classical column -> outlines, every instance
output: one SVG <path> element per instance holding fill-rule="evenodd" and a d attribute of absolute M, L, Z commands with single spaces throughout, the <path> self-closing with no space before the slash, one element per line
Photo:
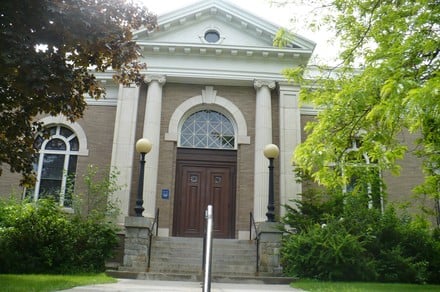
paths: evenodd
<path fill-rule="evenodd" d="M 292 200 L 299 198 L 298 194 L 302 193 L 302 188 L 301 184 L 296 182 L 293 171 L 294 168 L 291 162 L 293 153 L 297 145 L 301 143 L 301 129 L 300 110 L 298 104 L 299 87 L 290 85 L 280 85 L 279 90 L 279 104 L 280 134 L 280 154 L 279 158 L 280 168 L 280 202 L 281 206 L 288 204 L 292 204 Z M 281 214 L 282 216 L 285 212 L 285 208 L 280 208 Z"/>
<path fill-rule="evenodd" d="M 268 200 L 268 162 L 263 153 L 264 147 L 268 144 L 272 144 L 272 120 L 271 97 L 271 90 L 275 88 L 275 81 L 265 81 L 257 80 L 253 82 L 256 90 L 256 112 L 255 135 L 255 151 L 254 186 L 254 217 L 256 222 L 262 222 L 266 220 L 266 215 Z"/>
<path fill-rule="evenodd" d="M 166 80 L 165 76 L 146 76 L 144 79 L 145 83 L 148 84 L 147 96 L 143 132 L 143 137 L 149 139 L 152 144 L 152 149 L 148 156 L 146 156 L 146 162 L 143 197 L 144 199 L 144 216 L 151 218 L 155 217 L 157 181 L 159 160 L 160 138 L 160 127 L 162 107 L 162 86 L 165 84 Z"/>
<path fill-rule="evenodd" d="M 115 200 L 120 203 L 121 214 L 117 217 L 117 223 L 123 225 L 124 223 L 124 219 L 129 213 L 129 202 L 131 187 L 133 164 L 132 166 L 134 151 L 136 126 L 139 96 L 140 91 L 138 86 L 134 86 L 125 87 L 120 84 L 119 91 L 114 129 L 111 166 L 118 171 L 117 182 L 121 189 L 114 192 L 111 199 Z"/>

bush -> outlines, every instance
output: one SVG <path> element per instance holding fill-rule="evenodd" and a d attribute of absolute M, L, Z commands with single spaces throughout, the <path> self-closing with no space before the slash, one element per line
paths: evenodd
<path fill-rule="evenodd" d="M 365 248 L 358 236 L 350 234 L 341 224 L 335 223 L 321 226 L 315 225 L 298 235 L 289 236 L 285 241 L 282 250 L 282 255 L 284 271 L 291 275 L 308 278 L 315 278 L 323 280 L 368 280 L 369 276 L 373 272 L 370 266 L 370 262 L 363 255 L 365 252 Z"/>
<path fill-rule="evenodd" d="M 343 280 L 423 283 L 440 283 L 440 244 L 437 237 L 438 231 L 433 233 L 427 221 L 420 218 L 413 218 L 405 214 L 399 216 L 392 206 L 387 208 L 382 215 L 378 209 L 368 209 L 366 200 L 353 196 L 344 198 L 343 212 L 335 212 L 338 216 L 325 212 L 319 214 L 313 213 L 315 220 L 309 220 L 311 224 L 303 224 L 307 221 L 298 219 L 302 211 L 315 210 L 330 210 L 323 208 L 302 208 L 303 204 L 298 204 L 299 210 L 286 216 L 283 222 L 298 230 L 298 234 L 290 234 L 285 237 L 281 253 L 284 270 L 287 275 L 326 280 Z M 315 201 L 316 204 L 322 204 L 331 205 L 331 202 Z M 340 201 L 339 196 L 334 199 Z M 298 229 L 295 224 L 300 224 Z"/>
<path fill-rule="evenodd" d="M 41 199 L 37 202 L 19 201 L 0 201 L 0 273 L 60 273 L 83 272 L 96 272 L 103 271 L 105 267 L 105 261 L 110 258 L 118 243 L 117 226 L 111 222 L 111 215 L 116 215 L 118 211 L 114 203 L 107 204 L 107 197 L 118 188 L 114 182 L 116 175 L 113 171 L 111 175 L 104 174 L 101 181 L 96 179 L 97 167 L 89 167 L 89 171 L 84 178 L 87 188 L 86 193 L 74 196 L 74 214 L 65 213 L 52 199 Z"/>
<path fill-rule="evenodd" d="M 331 213 L 331 216 L 337 216 L 343 213 L 343 196 L 340 194 L 328 194 L 325 192 L 317 192 L 313 189 L 310 189 L 302 195 L 302 199 L 293 201 L 296 207 L 285 205 L 286 213 L 283 219 L 283 223 L 294 228 L 295 232 L 300 232 L 315 224 L 319 224 L 320 225 L 327 222 L 327 218 Z"/>
<path fill-rule="evenodd" d="M 439 241 L 435 239 L 434 234 L 426 220 L 419 218 L 413 218 L 407 215 L 398 216 L 394 208 L 390 207 L 384 213 L 378 222 L 378 226 L 376 234 L 377 241 L 368 248 L 374 256 L 377 263 L 377 269 L 379 273 L 379 280 L 385 282 L 427 283 L 439 283 L 440 279 L 440 246 Z"/>
<path fill-rule="evenodd" d="M 2 215 L 0 221 L 0 255 L 0 273 L 58 273 L 81 272 L 94 272 L 103 270 L 106 259 L 110 257 L 113 250 L 117 243 L 116 229 L 113 225 L 88 219 L 84 220 L 79 217 L 68 215 L 59 208 L 55 202 L 43 198 L 36 203 L 22 202 L 9 202 L 0 204 L 0 211 Z"/>
<path fill-rule="evenodd" d="M 71 235 L 72 237 L 72 226 L 66 216 L 59 209 L 56 204 L 48 200 L 41 200 L 38 204 L 10 202 L 6 204 L 2 204 L 0 210 L 2 217 L 0 223 L 0 246 L 2 251 L 0 254 L 0 272 L 7 273 L 28 273 L 32 272 L 39 273 L 52 270 L 56 270 L 66 259 L 65 257 L 72 254 Z"/>

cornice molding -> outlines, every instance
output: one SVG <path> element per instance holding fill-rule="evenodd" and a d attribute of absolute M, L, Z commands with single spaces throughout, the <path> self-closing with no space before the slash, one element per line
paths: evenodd
<path fill-rule="evenodd" d="M 137 43 L 141 48 L 142 51 L 150 51 L 154 53 L 179 54 L 192 55 L 206 55 L 210 54 L 220 56 L 218 55 L 253 57 L 269 57 L 283 59 L 291 58 L 296 59 L 303 57 L 308 58 L 312 55 L 312 50 L 296 48 L 259 47 L 245 46 L 231 46 L 217 45 L 195 44 L 170 43 L 139 41 Z"/>

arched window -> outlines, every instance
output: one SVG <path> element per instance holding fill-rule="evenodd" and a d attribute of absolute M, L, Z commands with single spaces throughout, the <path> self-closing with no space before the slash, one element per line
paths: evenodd
<path fill-rule="evenodd" d="M 180 147 L 197 148 L 226 149 L 235 149 L 235 130 L 233 125 L 227 117 L 221 113 L 210 110 L 201 110 L 190 115 L 184 122 L 181 128 L 180 141 Z"/>
<path fill-rule="evenodd" d="M 30 190 L 35 200 L 45 197 L 52 197 L 65 207 L 71 207 L 72 203 L 72 192 L 74 184 L 77 164 L 77 156 L 80 148 L 78 136 L 70 129 L 62 125 L 56 125 L 46 128 L 43 132 L 38 134 L 33 145 L 38 152 L 33 169 L 37 172 L 37 181 L 34 190 Z"/>
<path fill-rule="evenodd" d="M 350 179 L 343 189 L 344 193 L 350 193 L 354 192 L 368 195 L 368 207 L 381 209 L 383 212 L 383 199 L 382 192 L 381 173 L 377 163 L 371 160 L 367 154 L 360 151 L 361 144 L 362 142 L 361 137 L 356 137 L 351 140 L 351 147 L 346 150 L 343 157 L 342 170 L 345 176 Z"/>

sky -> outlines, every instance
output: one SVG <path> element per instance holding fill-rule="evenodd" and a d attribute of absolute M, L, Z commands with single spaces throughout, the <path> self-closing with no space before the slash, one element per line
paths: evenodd
<path fill-rule="evenodd" d="M 272 23 L 286 28 L 316 43 L 317 45 L 314 52 L 312 63 L 317 63 L 330 65 L 335 63 L 335 59 L 338 49 L 335 42 L 331 40 L 333 33 L 328 31 L 321 30 L 316 32 L 308 28 L 306 24 L 302 19 L 311 17 L 309 12 L 312 8 L 305 5 L 301 6 L 280 6 L 275 4 L 271 4 L 271 0 L 225 0 L 251 13 Z M 150 11 L 159 15 L 184 7 L 193 3 L 198 2 L 197 0 L 137 0 L 145 5 Z M 290 21 L 296 18 L 296 22 Z"/>

